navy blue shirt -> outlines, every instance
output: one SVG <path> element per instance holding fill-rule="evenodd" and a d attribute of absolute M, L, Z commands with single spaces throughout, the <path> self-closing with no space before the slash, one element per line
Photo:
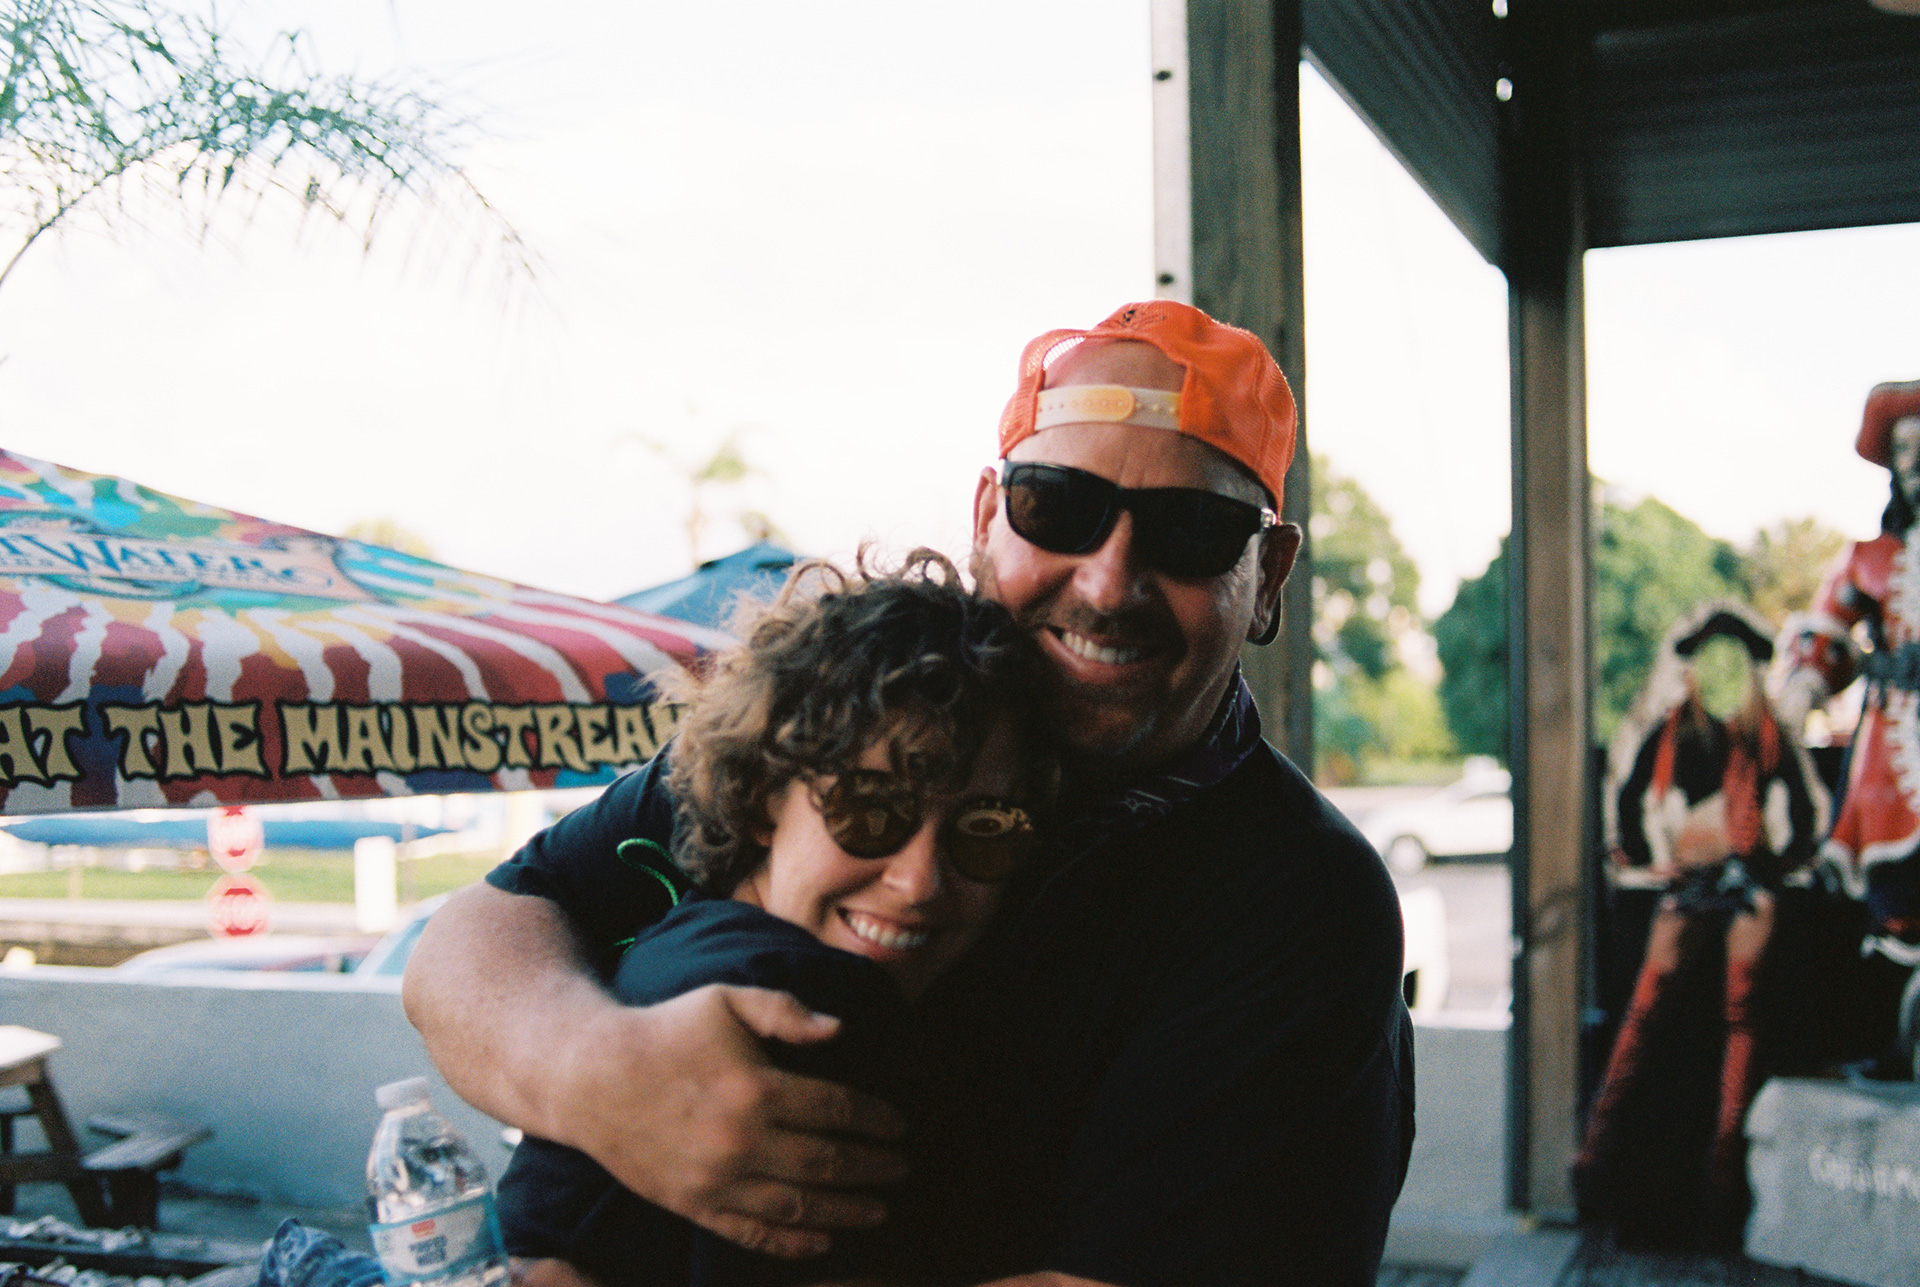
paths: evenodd
<path fill-rule="evenodd" d="M 711 983 L 767 987 L 791 993 L 809 1007 L 843 1020 L 837 1039 L 823 1046 L 773 1046 L 769 1055 L 782 1067 L 896 1099 L 904 1094 L 899 1071 L 909 1063 L 900 1044 L 906 1004 L 893 980 L 874 962 L 822 943 L 802 928 L 741 902 L 693 897 L 641 932 L 624 955 L 612 983 L 615 994 L 626 1005 L 660 1002 Z M 499 1185 L 498 1208 L 509 1252 L 519 1257 L 559 1257 L 585 1270 L 604 1287 L 764 1287 L 822 1281 L 823 1277 L 873 1276 L 900 1269 L 893 1239 L 866 1235 L 841 1236 L 829 1261 L 796 1262 L 747 1252 L 632 1194 L 585 1153 L 531 1136 L 519 1145 Z"/>

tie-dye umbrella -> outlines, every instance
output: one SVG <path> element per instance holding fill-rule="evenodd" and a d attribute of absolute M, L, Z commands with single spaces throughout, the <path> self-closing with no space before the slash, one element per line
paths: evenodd
<path fill-rule="evenodd" d="M 176 498 L 125 481 L 0 452 L 0 814 L 321 799 L 592 785 L 648 758 L 672 730 L 677 710 L 657 692 L 653 677 L 726 641 L 714 631 L 454 569 L 428 560 Z"/>

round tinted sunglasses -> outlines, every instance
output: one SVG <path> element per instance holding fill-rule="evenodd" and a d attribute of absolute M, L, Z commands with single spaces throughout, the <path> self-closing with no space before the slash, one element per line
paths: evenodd
<path fill-rule="evenodd" d="M 1067 466 L 1005 461 L 1000 482 L 1006 494 L 1006 519 L 1015 533 L 1041 549 L 1060 554 L 1086 554 L 1103 546 L 1123 508 L 1132 514 L 1132 550 L 1147 567 L 1181 579 L 1219 576 L 1237 564 L 1251 537 L 1279 522 L 1273 509 L 1198 488 L 1125 488 L 1097 475 Z"/>
<path fill-rule="evenodd" d="M 885 771 L 857 769 L 842 772 L 825 791 L 814 790 L 814 799 L 830 838 L 851 857 L 880 860 L 898 853 L 923 826 L 924 806 L 919 793 L 904 777 Z M 942 826 L 944 854 L 955 871 L 972 880 L 991 883 L 1003 882 L 1031 855 L 1038 839 L 1031 817 L 1022 809 L 1003 800 L 975 799 L 962 802 Z"/>

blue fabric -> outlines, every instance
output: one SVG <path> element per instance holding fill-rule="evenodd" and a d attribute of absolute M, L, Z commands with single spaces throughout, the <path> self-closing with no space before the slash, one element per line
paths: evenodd
<path fill-rule="evenodd" d="M 260 1267 L 259 1287 L 378 1287 L 386 1281 L 378 1258 L 349 1248 L 338 1237 L 306 1226 L 296 1219 L 284 1220 L 265 1247 Z"/>

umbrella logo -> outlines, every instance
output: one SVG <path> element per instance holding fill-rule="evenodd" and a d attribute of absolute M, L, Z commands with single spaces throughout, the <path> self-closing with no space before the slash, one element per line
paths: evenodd
<path fill-rule="evenodd" d="M 374 597 L 340 571 L 333 557 L 338 542 L 320 535 L 244 544 L 201 538 L 159 538 L 127 536 L 106 531 L 76 519 L 27 514 L 0 520 L 0 573 L 40 577 L 75 592 L 150 599 L 183 598 L 207 591 L 250 592 L 352 601 L 373 601 Z"/>

